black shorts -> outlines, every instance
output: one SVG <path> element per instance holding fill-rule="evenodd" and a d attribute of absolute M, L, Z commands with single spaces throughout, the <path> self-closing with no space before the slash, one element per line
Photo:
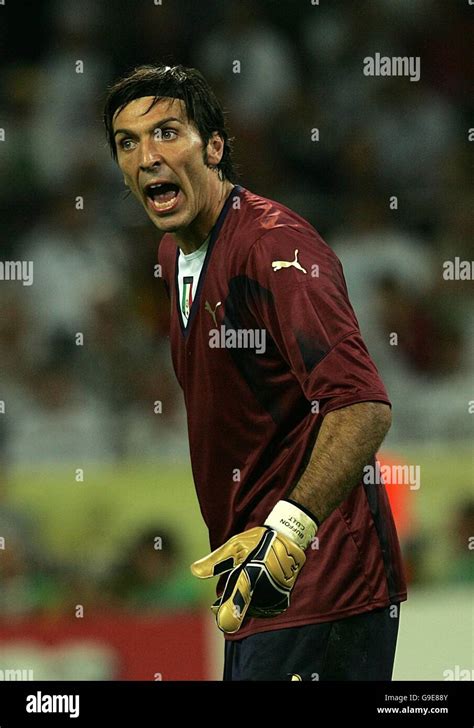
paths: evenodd
<path fill-rule="evenodd" d="M 391 680 L 398 632 L 400 603 L 335 621 L 292 627 L 259 633 L 236 641 L 226 640 L 225 648 L 224 681 L 247 680 L 253 681 L 264 680 L 286 681 L 290 680 L 321 681 L 335 680 L 356 681 Z"/>

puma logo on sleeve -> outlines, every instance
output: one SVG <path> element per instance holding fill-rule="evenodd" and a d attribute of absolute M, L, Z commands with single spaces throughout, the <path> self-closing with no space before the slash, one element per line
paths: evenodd
<path fill-rule="evenodd" d="M 274 271 L 279 270 L 283 268 L 294 267 L 306 274 L 307 273 L 306 269 L 301 266 L 297 259 L 298 257 L 298 248 L 295 251 L 295 256 L 293 261 L 272 261 L 272 267 Z"/>

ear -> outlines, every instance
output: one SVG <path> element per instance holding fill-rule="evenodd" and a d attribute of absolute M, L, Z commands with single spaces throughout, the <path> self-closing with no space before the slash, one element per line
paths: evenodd
<path fill-rule="evenodd" d="M 224 142 L 223 140 L 217 131 L 214 131 L 209 141 L 207 147 L 207 159 L 209 164 L 214 165 L 219 164 L 222 159 L 223 154 L 224 150 Z"/>

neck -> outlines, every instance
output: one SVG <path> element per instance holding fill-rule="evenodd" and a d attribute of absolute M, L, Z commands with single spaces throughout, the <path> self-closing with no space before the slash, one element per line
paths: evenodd
<path fill-rule="evenodd" d="M 209 235 L 217 220 L 228 196 L 234 185 L 231 181 L 226 180 L 219 182 L 219 186 L 212 198 L 209 204 L 198 216 L 193 222 L 192 226 L 183 231 L 175 232 L 174 236 L 177 244 L 185 255 L 189 254 L 200 248 Z"/>

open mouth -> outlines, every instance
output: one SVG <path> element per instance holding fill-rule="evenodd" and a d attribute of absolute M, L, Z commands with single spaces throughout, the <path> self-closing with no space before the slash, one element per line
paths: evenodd
<path fill-rule="evenodd" d="M 156 212 L 167 212 L 173 209 L 177 204 L 180 193 L 180 188 L 176 185 L 172 183 L 160 183 L 156 184 L 150 184 L 145 190 L 149 206 Z"/>

